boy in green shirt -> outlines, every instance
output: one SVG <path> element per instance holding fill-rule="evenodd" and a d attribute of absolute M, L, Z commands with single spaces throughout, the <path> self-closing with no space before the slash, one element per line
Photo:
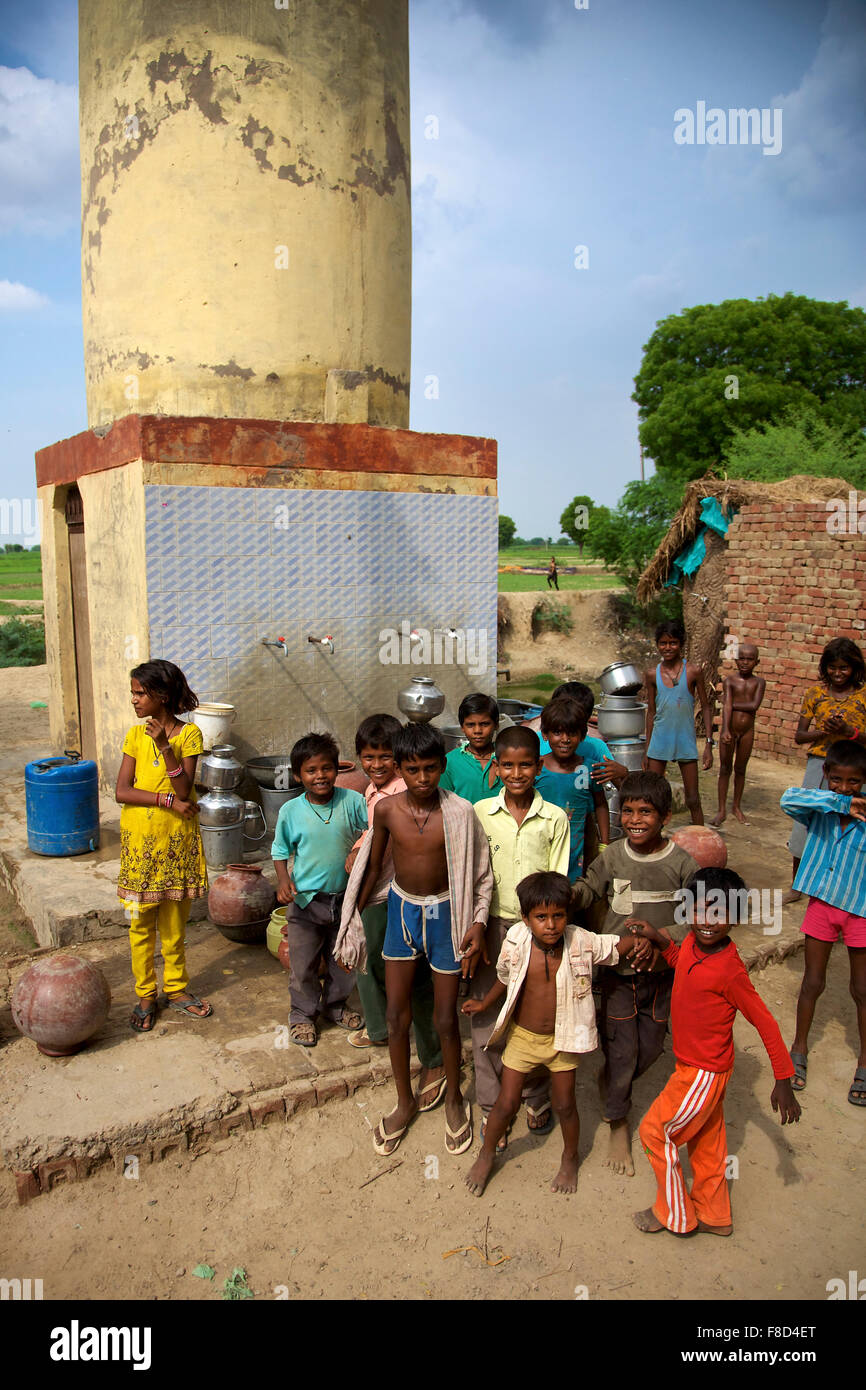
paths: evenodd
<path fill-rule="evenodd" d="M 500 718 L 497 701 L 489 695 L 474 693 L 465 697 L 459 706 L 458 719 L 466 739 L 465 744 L 447 753 L 445 770 L 439 784 L 442 789 L 451 791 L 474 804 L 482 799 L 496 795 L 502 786 L 494 765 L 494 738 Z"/>

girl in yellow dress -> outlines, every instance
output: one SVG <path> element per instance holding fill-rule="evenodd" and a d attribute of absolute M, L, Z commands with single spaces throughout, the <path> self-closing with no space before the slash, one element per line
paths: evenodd
<path fill-rule="evenodd" d="M 192 900 L 206 896 L 208 883 L 194 788 L 196 761 L 204 746 L 201 732 L 195 724 L 182 722 L 178 716 L 196 709 L 198 702 L 179 667 L 167 661 L 154 659 L 131 671 L 131 699 L 136 716 L 147 721 L 130 729 L 123 742 L 123 756 L 116 784 L 116 799 L 121 805 L 121 858 L 117 894 L 129 911 L 132 965 L 138 1002 L 129 1020 L 134 1031 L 152 1032 L 156 1017 L 157 984 L 153 960 L 158 929 L 164 961 L 164 988 L 169 1007 L 188 1016 L 205 1018 L 213 1012 L 212 1006 L 190 992 L 185 957 L 185 930 Z"/>

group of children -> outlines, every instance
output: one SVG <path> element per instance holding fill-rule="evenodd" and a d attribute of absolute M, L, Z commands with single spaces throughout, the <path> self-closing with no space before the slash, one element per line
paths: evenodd
<path fill-rule="evenodd" d="M 316 1046 L 318 1015 L 347 1030 L 354 1047 L 388 1046 L 398 1102 L 373 1131 L 376 1153 L 391 1155 L 418 1114 L 444 1102 L 445 1150 L 459 1156 L 473 1143 L 472 1117 L 461 1082 L 460 1006 L 470 1022 L 482 1148 L 466 1179 L 471 1192 L 482 1193 L 523 1100 L 529 1129 L 543 1134 L 558 1117 L 564 1144 L 553 1191 L 575 1191 L 579 1129 L 574 1082 L 579 1059 L 601 1044 L 604 1062 L 599 1080 L 610 1141 L 607 1163 L 618 1173 L 633 1173 L 629 1116 L 633 1082 L 659 1058 L 670 1019 L 675 1070 L 640 1126 L 641 1141 L 659 1182 L 655 1205 L 634 1217 L 640 1231 L 731 1233 L 722 1101 L 733 1062 L 733 1020 L 738 1009 L 758 1028 L 777 1078 L 770 1100 L 785 1124 L 801 1116 L 793 1091 L 805 1084 L 806 1035 L 817 995 L 801 996 L 793 1059 L 728 936 L 745 909 L 745 884 L 729 870 L 703 870 L 663 832 L 671 813 L 671 787 L 656 768 L 630 774 L 600 741 L 585 738 L 593 694 L 577 682 L 558 689 L 541 716 L 541 734 L 526 725 L 500 727 L 497 701 L 481 693 L 465 698 L 458 713 L 466 741 L 447 755 L 439 730 L 377 714 L 361 722 L 355 749 L 370 782 L 364 795 L 336 786 L 339 750 L 330 735 L 307 734 L 291 750 L 292 771 L 304 790 L 281 809 L 272 847 L 280 901 L 287 906 L 291 1040 L 300 1046 Z M 133 961 L 139 999 L 132 1026 L 150 1032 L 157 1008 L 152 946 L 160 930 L 170 1006 L 201 1018 L 212 1010 L 188 991 L 182 933 L 190 900 L 206 891 L 193 792 L 197 730 L 177 718 L 195 701 L 177 667 L 153 661 L 133 671 L 133 706 L 149 723 L 127 735 L 117 794 L 123 805 L 120 893 L 134 907 Z M 826 960 L 834 927 L 843 931 L 853 959 L 866 959 L 866 846 L 866 750 L 852 741 L 835 745 L 827 759 L 829 791 L 786 792 L 783 807 L 806 824 L 810 848 L 801 861 L 802 889 L 813 896 L 815 950 L 807 937 L 807 980 Z M 623 838 L 611 843 L 601 782 L 619 784 Z M 607 910 L 600 932 L 574 924 L 576 913 L 600 904 Z M 695 1181 L 687 1192 L 676 1150 L 688 1143 Z M 410 1076 L 410 1029 L 422 1067 L 416 1092 Z M 586 826 L 595 826 L 598 853 L 586 855 Z M 365 1018 L 346 1003 L 356 982 Z M 662 685 L 692 684 L 687 667 Z M 863 998 L 857 999 L 865 1048 Z M 597 1024 L 593 977 L 601 1000 Z"/>

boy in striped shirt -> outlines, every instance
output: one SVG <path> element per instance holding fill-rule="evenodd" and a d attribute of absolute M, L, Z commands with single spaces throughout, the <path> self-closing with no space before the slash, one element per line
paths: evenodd
<path fill-rule="evenodd" d="M 795 1071 L 794 1090 L 805 1089 L 807 1073 L 808 1036 L 817 1000 L 825 989 L 827 965 L 832 947 L 840 935 L 850 954 L 850 989 L 857 1008 L 861 1052 L 847 1099 L 856 1106 L 866 1106 L 866 799 L 862 796 L 866 775 L 866 749 L 853 739 L 836 740 L 828 750 L 823 769 L 830 790 L 790 787 L 781 797 L 782 810 L 807 828 L 806 843 L 793 886 L 811 898 L 800 929 L 805 935 L 805 969 L 797 1004 L 796 1035 L 790 1052 Z"/>
<path fill-rule="evenodd" d="M 727 1147 L 723 1103 L 734 1060 L 733 1023 L 738 1010 L 756 1027 L 767 1050 L 776 1080 L 770 1098 L 773 1111 L 781 1111 L 781 1124 L 798 1121 L 801 1111 L 790 1084 L 794 1069 L 778 1027 L 751 982 L 739 954 L 728 936 L 732 925 L 740 919 L 748 895 L 742 878 L 729 869 L 698 869 L 685 888 L 690 930 L 681 946 L 647 923 L 630 919 L 625 926 L 662 948 L 665 961 L 676 969 L 670 1006 L 675 1071 L 639 1126 L 640 1138 L 657 1180 L 657 1196 L 652 1208 L 634 1214 L 634 1223 L 643 1234 L 666 1230 L 682 1236 L 701 1231 L 728 1237 L 733 1231 L 726 1175 Z M 686 1191 L 677 1148 L 686 1143 L 693 1172 L 692 1191 Z"/>

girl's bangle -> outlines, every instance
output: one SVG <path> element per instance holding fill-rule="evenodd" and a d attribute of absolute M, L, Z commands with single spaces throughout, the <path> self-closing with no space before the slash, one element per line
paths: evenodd
<path fill-rule="evenodd" d="M 168 777 L 172 779 L 181 776 L 184 770 L 182 766 L 178 766 L 174 771 L 172 771 L 166 768 L 166 772 Z"/>

